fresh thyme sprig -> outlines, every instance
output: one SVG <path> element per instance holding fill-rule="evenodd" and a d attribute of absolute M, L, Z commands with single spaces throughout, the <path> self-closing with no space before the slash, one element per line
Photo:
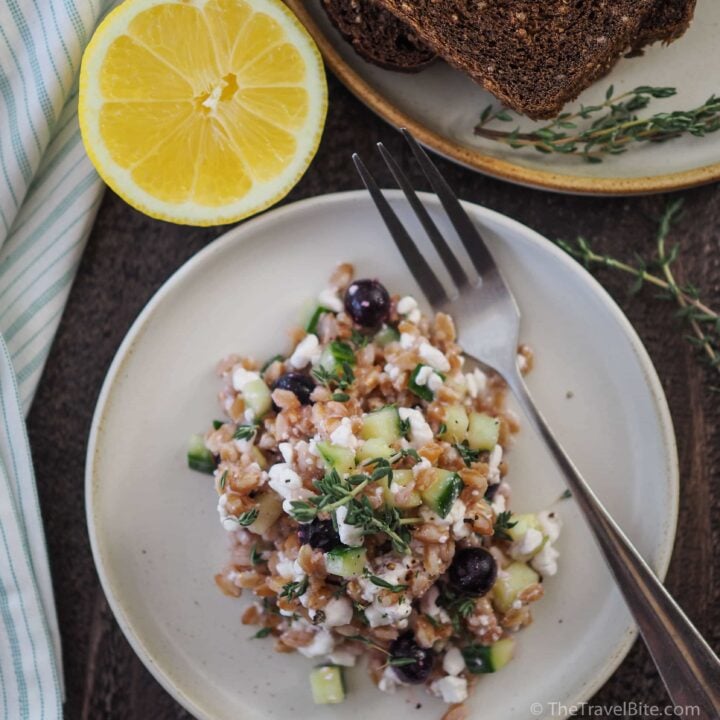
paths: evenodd
<path fill-rule="evenodd" d="M 254 508 L 250 510 L 243 513 L 236 518 L 237 524 L 243 527 L 246 527 L 253 524 L 257 518 L 259 513 L 258 508 Z"/>
<path fill-rule="evenodd" d="M 512 539 L 508 531 L 517 525 L 517 521 L 511 521 L 512 514 L 511 511 L 504 511 L 497 515 L 494 526 L 494 537 L 497 539 L 511 541 Z"/>
<path fill-rule="evenodd" d="M 304 523 L 311 522 L 321 512 L 330 513 L 343 506 L 347 507 L 345 523 L 361 528 L 363 534 L 383 533 L 387 535 L 396 551 L 403 553 L 408 551 L 410 536 L 407 526 L 418 522 L 418 518 L 403 518 L 397 509 L 388 505 L 383 505 L 377 509 L 373 508 L 367 496 L 361 496 L 362 491 L 372 482 L 387 478 L 388 485 L 392 480 L 392 468 L 389 460 L 378 458 L 375 462 L 375 467 L 371 474 L 355 474 L 343 479 L 337 471 L 333 470 L 314 483 L 318 494 L 305 500 L 291 501 L 291 514 L 299 522 Z"/>
<path fill-rule="evenodd" d="M 684 135 L 702 136 L 720 129 L 720 98 L 712 95 L 701 105 L 692 109 L 658 113 L 642 118 L 637 115 L 638 111 L 647 108 L 653 99 L 672 97 L 677 93 L 676 88 L 641 86 L 616 96 L 612 84 L 606 92 L 605 101 L 597 105 L 581 106 L 579 111 L 563 113 L 547 124 L 531 132 L 521 132 L 519 126 L 509 132 L 486 127 L 493 121 L 512 122 L 515 118 L 506 108 L 494 109 L 492 105 L 486 107 L 475 130 L 476 135 L 502 143 L 516 149 L 529 148 L 545 154 L 556 153 L 579 156 L 591 163 L 602 162 L 604 156 L 625 153 L 631 144 L 643 142 L 660 142 Z"/>
<path fill-rule="evenodd" d="M 308 587 L 308 579 L 306 575 L 302 580 L 290 582 L 284 585 L 280 594 L 280 597 L 286 598 L 289 600 L 295 599 L 301 597 L 306 591 Z"/>
<path fill-rule="evenodd" d="M 476 598 L 470 596 L 454 592 L 448 585 L 443 585 L 437 601 L 437 605 L 445 610 L 448 614 L 456 634 L 461 633 L 462 620 L 468 617 L 473 613 L 476 603 Z"/>
<path fill-rule="evenodd" d="M 455 449 L 457 450 L 466 466 L 467 467 L 471 467 L 472 463 L 477 462 L 481 453 L 481 450 L 475 450 L 469 447 L 466 440 L 462 443 L 458 443 L 454 444 Z"/>
<path fill-rule="evenodd" d="M 330 371 L 321 366 L 316 367 L 312 371 L 313 377 L 321 384 L 329 389 L 333 389 L 333 386 L 339 390 L 345 390 L 351 386 L 355 379 L 353 370 L 349 363 L 345 362 L 342 365 L 342 372 L 336 371 Z"/>
<path fill-rule="evenodd" d="M 369 573 L 367 573 L 366 576 L 370 582 L 377 586 L 382 588 L 387 589 L 394 593 L 399 593 L 407 589 L 409 585 L 403 584 L 398 584 L 394 585 L 380 577 Z"/>
<path fill-rule="evenodd" d="M 417 659 L 410 657 L 392 657 L 390 651 L 380 645 L 372 640 L 361 635 L 351 635 L 346 637 L 346 640 L 352 640 L 360 642 L 373 649 L 385 655 L 387 659 L 382 667 L 389 666 L 404 666 L 417 663 Z"/>
<path fill-rule="evenodd" d="M 682 201 L 677 200 L 668 204 L 659 221 L 656 237 L 656 254 L 648 260 L 637 255 L 634 265 L 595 251 L 586 239 L 579 237 L 574 244 L 562 241 L 556 241 L 560 247 L 581 262 L 589 269 L 593 267 L 605 267 L 628 274 L 635 279 L 629 289 L 631 294 L 637 294 L 647 284 L 660 289 L 659 298 L 675 302 L 678 306 L 677 317 L 687 324 L 692 334 L 685 337 L 689 342 L 700 350 L 710 367 L 720 372 L 720 314 L 701 300 L 699 289 L 691 283 L 679 283 L 672 268 L 679 255 L 680 247 L 677 243 L 668 249 L 667 242 L 671 228 L 681 209 Z M 711 386 L 711 390 L 718 391 L 719 387 Z"/>
<path fill-rule="evenodd" d="M 234 433 L 233 438 L 237 440 L 251 440 L 257 431 L 258 429 L 258 425 L 254 423 L 249 424 L 242 424 L 238 425 Z"/>

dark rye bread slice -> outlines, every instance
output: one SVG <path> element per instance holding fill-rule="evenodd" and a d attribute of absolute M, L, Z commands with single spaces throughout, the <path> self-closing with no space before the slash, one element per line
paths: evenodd
<path fill-rule="evenodd" d="M 372 0 L 322 0 L 323 7 L 332 22 L 361 57 L 383 68 L 406 72 L 416 72 L 429 65 L 436 57 L 435 53 L 419 39 L 411 28 Z"/>
<path fill-rule="evenodd" d="M 638 50 L 645 46 L 658 41 L 669 43 L 680 37 L 688 28 L 692 20 L 697 0 L 657 0 L 654 7 L 640 29 L 639 37 L 634 44 L 634 49 Z"/>
<path fill-rule="evenodd" d="M 544 0 L 537 2 L 516 0 L 377 0 L 380 4 L 412 27 L 420 38 L 450 64 L 467 73 L 511 108 L 532 118 L 548 118 L 557 115 L 564 105 L 610 69 L 624 51 L 631 47 L 656 0 Z"/>

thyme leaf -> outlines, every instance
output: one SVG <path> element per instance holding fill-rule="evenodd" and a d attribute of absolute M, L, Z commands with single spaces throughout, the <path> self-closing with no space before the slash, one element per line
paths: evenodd
<path fill-rule="evenodd" d="M 491 105 L 485 108 L 475 129 L 476 135 L 501 143 L 515 149 L 531 149 L 544 154 L 554 153 L 577 156 L 590 163 L 601 163 L 605 157 L 624 153 L 634 144 L 646 142 L 660 142 L 687 135 L 701 137 L 720 129 L 720 98 L 712 94 L 703 104 L 691 109 L 657 113 L 641 118 L 638 113 L 647 108 L 653 100 L 672 97 L 678 92 L 672 87 L 640 86 L 622 94 L 615 94 L 614 87 L 610 85 L 602 103 L 588 106 L 582 105 L 578 111 L 562 113 L 549 123 L 529 132 L 521 132 L 518 126 L 510 132 L 487 126 L 494 121 L 511 122 L 516 119 L 505 107 L 496 112 Z"/>
<path fill-rule="evenodd" d="M 511 541 L 512 539 L 508 531 L 517 525 L 517 521 L 511 521 L 512 514 L 511 511 L 504 511 L 497 515 L 494 526 L 494 535 L 496 539 Z"/>

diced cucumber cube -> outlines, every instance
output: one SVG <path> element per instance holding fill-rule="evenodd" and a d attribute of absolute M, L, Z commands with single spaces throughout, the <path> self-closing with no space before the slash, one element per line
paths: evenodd
<path fill-rule="evenodd" d="M 363 416 L 363 425 L 361 431 L 361 437 L 366 440 L 373 438 L 382 439 L 385 443 L 390 444 L 400 439 L 400 417 L 397 408 L 394 406 L 388 405 Z"/>
<path fill-rule="evenodd" d="M 454 405 L 447 408 L 445 412 L 444 423 L 446 429 L 442 435 L 442 439 L 446 440 L 453 443 L 461 443 L 466 439 L 469 423 L 469 419 L 465 408 L 461 405 Z"/>
<path fill-rule="evenodd" d="M 370 438 L 363 443 L 357 452 L 358 460 L 363 461 L 378 458 L 390 458 L 396 451 L 392 448 L 383 440 L 379 438 Z"/>
<path fill-rule="evenodd" d="M 468 671 L 474 674 L 494 673 L 504 667 L 513 658 L 515 643 L 512 638 L 508 637 L 500 640 L 490 646 L 472 645 L 463 648 L 462 652 Z"/>
<path fill-rule="evenodd" d="M 498 442 L 499 434 L 499 420 L 484 413 L 474 412 L 470 414 L 467 438 L 470 448 L 477 450 L 488 451 L 493 449 Z"/>
<path fill-rule="evenodd" d="M 366 565 L 366 552 L 364 548 L 360 547 L 339 547 L 331 550 L 326 553 L 325 558 L 326 569 L 328 573 L 345 578 L 360 576 L 363 572 Z"/>
<path fill-rule="evenodd" d="M 524 562 L 513 562 L 499 574 L 493 589 L 492 594 L 493 605 L 499 612 L 504 613 L 509 611 L 520 593 L 528 587 L 539 582 L 539 574 Z"/>
<path fill-rule="evenodd" d="M 512 514 L 512 520 L 515 524 L 513 527 L 507 528 L 506 532 L 509 534 L 513 541 L 518 541 L 522 539 L 526 533 L 528 529 L 533 528 L 531 529 L 541 530 L 541 528 L 537 516 L 533 513 L 529 513 L 525 514 Z"/>
<path fill-rule="evenodd" d="M 346 447 L 338 446 L 325 442 L 318 442 L 317 447 L 328 469 L 334 469 L 342 476 L 350 474 L 355 470 L 356 464 L 354 451 Z"/>
<path fill-rule="evenodd" d="M 279 519 L 282 514 L 282 499 L 275 492 L 270 491 L 257 495 L 255 508 L 257 508 L 258 514 L 254 522 L 246 528 L 256 534 L 262 535 Z"/>
<path fill-rule="evenodd" d="M 463 484 L 462 480 L 458 474 L 448 470 L 436 468 L 433 471 L 435 478 L 426 490 L 421 491 L 421 495 L 424 503 L 430 507 L 439 517 L 444 518 L 448 513 L 461 492 Z"/>
<path fill-rule="evenodd" d="M 401 509 L 408 509 L 416 507 L 422 504 L 422 499 L 420 494 L 417 490 L 413 490 L 406 498 L 400 498 L 396 495 L 389 493 L 390 498 L 389 503 Z M 393 482 L 404 487 L 414 480 L 414 476 L 412 470 L 408 469 L 393 470 Z"/>
<path fill-rule="evenodd" d="M 271 391 L 262 379 L 259 378 L 246 384 L 243 389 L 242 394 L 246 407 L 253 411 L 255 418 L 259 419 L 269 411 L 272 405 Z"/>
<path fill-rule="evenodd" d="M 329 372 L 341 371 L 344 365 L 354 366 L 356 363 L 355 353 L 350 345 L 344 342 L 337 340 L 333 340 L 323 351 L 319 361 L 321 366 Z"/>
<path fill-rule="evenodd" d="M 216 464 L 214 456 L 205 446 L 203 436 L 196 434 L 190 437 L 187 454 L 187 462 L 189 468 L 200 472 L 212 475 L 216 468 Z"/>
<path fill-rule="evenodd" d="M 343 671 L 341 667 L 333 665 L 322 665 L 314 669 L 310 675 L 310 680 L 313 697 L 315 704 L 338 704 L 344 702 L 345 694 Z"/>
<path fill-rule="evenodd" d="M 393 326 L 384 325 L 375 335 L 373 339 L 374 343 L 381 347 L 384 347 L 393 342 L 399 341 L 400 335 L 398 331 Z"/>

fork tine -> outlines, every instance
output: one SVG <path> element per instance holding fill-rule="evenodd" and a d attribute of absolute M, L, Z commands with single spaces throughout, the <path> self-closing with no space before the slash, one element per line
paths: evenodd
<path fill-rule="evenodd" d="M 402 127 L 401 131 L 436 194 L 439 198 L 469 255 L 480 277 L 491 268 L 496 268 L 494 260 L 486 246 L 484 241 L 447 182 L 418 143 L 407 129 Z"/>
<path fill-rule="evenodd" d="M 411 206 L 448 270 L 456 286 L 460 289 L 468 283 L 468 278 L 456 257 L 445 240 L 423 204 L 418 197 L 409 180 L 382 142 L 378 142 L 377 146 L 379 151 L 397 183 L 402 190 Z"/>
<path fill-rule="evenodd" d="M 353 153 L 352 158 L 358 172 L 406 263 L 431 305 L 437 305 L 448 301 L 448 297 L 443 286 L 433 272 L 385 198 L 375 180 L 357 153 Z"/>

